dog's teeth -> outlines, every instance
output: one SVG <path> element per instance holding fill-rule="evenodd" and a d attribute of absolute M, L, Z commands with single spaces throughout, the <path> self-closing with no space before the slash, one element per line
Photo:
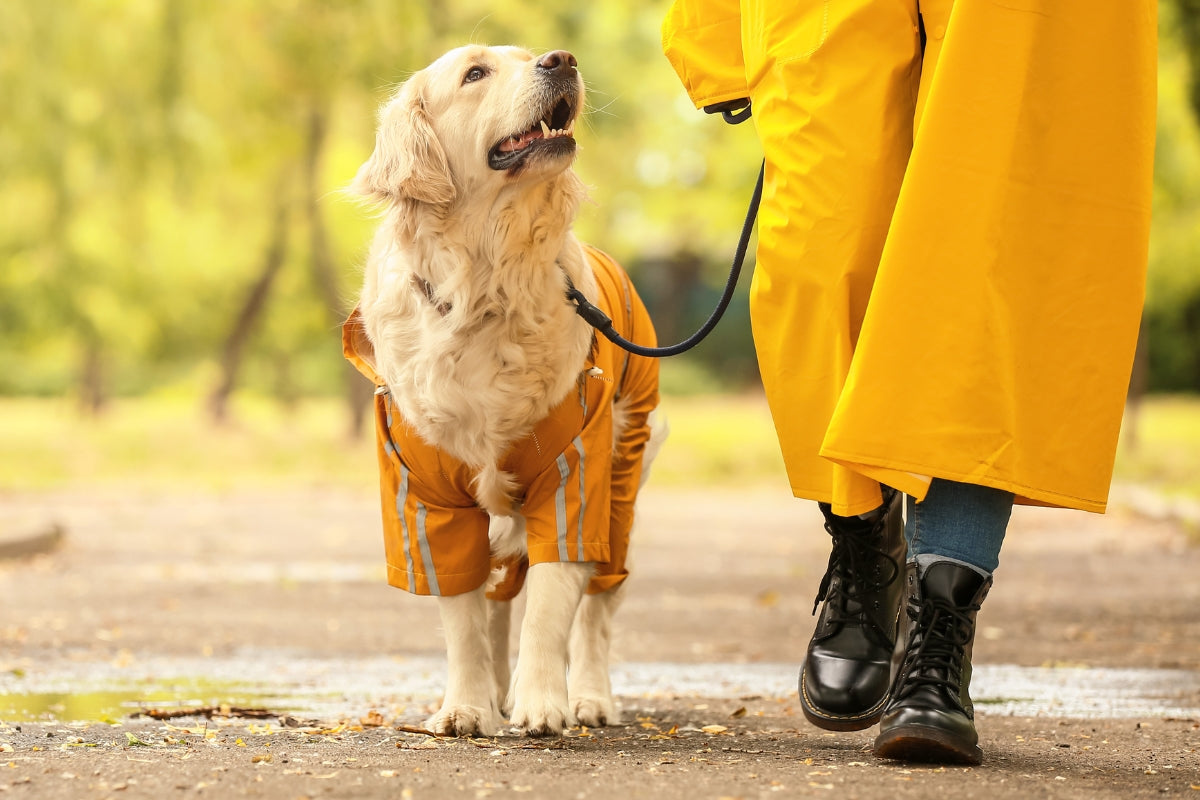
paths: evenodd
<path fill-rule="evenodd" d="M 539 120 L 540 124 L 544 137 L 550 138 L 552 134 L 547 124 L 544 120 Z"/>

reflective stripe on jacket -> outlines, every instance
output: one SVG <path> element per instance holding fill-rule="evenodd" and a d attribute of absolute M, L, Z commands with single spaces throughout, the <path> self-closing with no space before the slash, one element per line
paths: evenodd
<path fill-rule="evenodd" d="M 657 361 L 629 355 L 599 336 L 575 390 L 502 458 L 502 468 L 517 477 L 521 513 L 526 523 L 529 563 L 556 561 L 597 562 L 597 570 L 588 588 L 593 593 L 618 586 L 627 574 L 625 562 L 645 444 L 649 437 L 648 415 L 657 404 Z M 373 351 L 356 309 L 343 326 L 343 346 L 346 357 L 380 389 L 375 396 L 376 428 L 388 583 L 417 594 L 456 595 L 482 586 L 494 566 L 508 567 L 505 579 L 490 596 L 508 600 L 520 590 L 526 564 L 492 564 L 489 553 L 489 516 L 478 506 L 471 491 L 472 469 L 428 444 L 403 421 L 373 366 Z M 640 343 L 654 343 L 650 318 L 623 270 L 603 252 L 585 246 L 586 257 L 597 278 L 601 297 L 591 299 L 611 317 L 619 333 Z M 619 442 L 613 441 L 611 404 L 620 396 L 629 405 L 628 426 Z"/>

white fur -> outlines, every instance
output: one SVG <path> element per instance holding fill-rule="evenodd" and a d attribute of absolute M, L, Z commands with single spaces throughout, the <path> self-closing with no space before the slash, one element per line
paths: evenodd
<path fill-rule="evenodd" d="M 428 722 L 429 728 L 441 735 L 494 735 L 498 730 L 499 717 L 497 700 L 492 687 L 492 666 L 487 620 L 486 589 L 482 587 L 469 593 L 439 598 L 439 607 L 446 639 L 448 666 L 448 681 L 442 707 Z"/>
<path fill-rule="evenodd" d="M 475 500 L 493 517 L 490 535 L 493 557 L 525 554 L 525 522 L 513 504 L 514 480 L 497 466 L 503 454 L 566 396 L 579 378 L 594 334 L 565 299 L 565 273 L 586 296 L 596 296 L 596 281 L 570 228 L 584 191 L 570 167 L 572 149 L 533 150 L 522 168 L 505 172 L 489 168 L 487 154 L 500 141 L 530 129 L 548 107 L 545 73 L 534 56 L 520 49 L 468 46 L 450 52 L 408 80 L 381 110 L 375 150 L 354 181 L 353 190 L 386 206 L 370 251 L 360 303 L 366 333 L 374 346 L 376 365 L 400 413 L 422 438 L 473 468 Z M 533 735 L 557 734 L 577 720 L 594 726 L 617 720 L 608 677 L 608 648 L 619 591 L 583 598 L 592 564 L 546 563 L 531 566 L 517 668 L 510 673 L 508 646 L 512 603 L 485 603 L 485 589 L 439 600 L 450 666 L 444 704 L 428 723 L 436 733 L 453 735 L 495 734 L 502 709 L 511 708 L 511 723 Z M 583 106 L 583 85 L 576 72 L 574 112 Z M 571 699 L 567 686 L 568 646 L 571 666 Z M 470 78 L 474 67 L 485 71 L 483 78 Z M 613 428 L 623 430 L 623 414 Z"/>

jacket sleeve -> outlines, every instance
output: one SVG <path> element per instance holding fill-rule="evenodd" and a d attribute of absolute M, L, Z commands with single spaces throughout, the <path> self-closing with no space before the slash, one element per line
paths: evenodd
<path fill-rule="evenodd" d="M 742 55 L 740 9 L 740 0 L 675 0 L 669 9 L 662 25 L 662 45 L 664 53 L 680 79 L 696 108 L 749 97 Z"/>

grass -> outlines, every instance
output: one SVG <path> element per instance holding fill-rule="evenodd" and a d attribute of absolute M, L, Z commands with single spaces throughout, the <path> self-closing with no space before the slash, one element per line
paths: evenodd
<path fill-rule="evenodd" d="M 1144 401 L 1141 408 L 1133 413 L 1127 413 L 1114 475 L 1114 480 L 1147 486 L 1167 495 L 1200 499 L 1200 396 L 1155 396 Z"/>
<path fill-rule="evenodd" d="M 374 443 L 369 431 L 357 439 L 350 438 L 348 415 L 340 400 L 306 399 L 287 411 L 268 399 L 241 397 L 234 404 L 231 425 L 217 426 L 207 419 L 199 399 L 143 398 L 114 401 L 101 417 L 87 420 L 68 399 L 0 399 L 0 490 L 54 489 L 66 487 L 227 490 L 240 487 L 373 487 L 377 481 Z M 759 395 L 666 397 L 662 404 L 671 426 L 670 446 L 664 449 L 654 472 L 655 485 L 747 485 L 775 481 L 785 491 L 781 460 L 764 400 Z"/>
<path fill-rule="evenodd" d="M 69 487 L 226 490 L 239 487 L 373 487 L 376 481 L 374 446 L 370 436 L 350 439 L 346 412 L 338 400 L 306 400 L 287 410 L 266 399 L 239 397 L 233 405 L 233 423 L 219 428 L 207 420 L 199 400 L 188 398 L 146 398 L 115 401 L 102 418 L 86 420 L 69 400 L 0 398 L 0 490 L 45 489 Z M 739 394 L 666 394 L 661 405 L 671 425 L 671 436 L 654 469 L 656 486 L 766 486 L 788 491 L 768 409 L 760 392 Z M 1118 456 L 1115 480 L 1150 486 L 1166 494 L 1200 498 L 1200 397 L 1157 397 L 1146 400 L 1133 426 L 1129 419 Z"/>

